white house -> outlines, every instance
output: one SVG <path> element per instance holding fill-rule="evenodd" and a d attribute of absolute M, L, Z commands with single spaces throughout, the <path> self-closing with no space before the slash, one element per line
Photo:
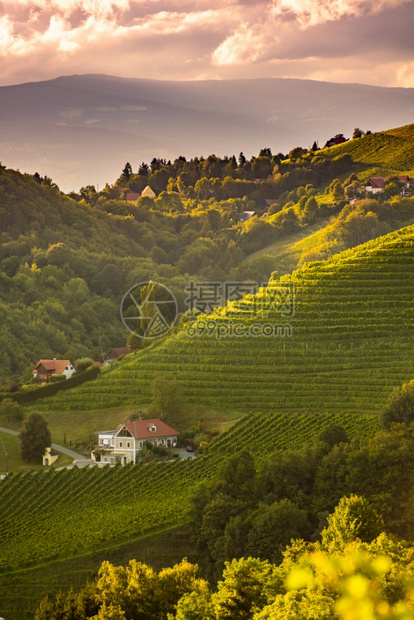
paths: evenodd
<path fill-rule="evenodd" d="M 91 459 L 102 463 L 115 464 L 119 459 L 122 465 L 131 462 L 135 463 L 139 452 L 144 448 L 146 442 L 150 442 L 156 446 L 163 446 L 167 448 L 176 446 L 179 433 L 163 421 L 159 419 L 152 419 L 134 421 L 122 424 L 114 431 L 104 431 L 98 433 L 98 447 L 99 453 L 95 450 L 92 452 Z"/>
<path fill-rule="evenodd" d="M 59 360 L 55 359 L 40 359 L 32 372 L 33 376 L 40 382 L 47 382 L 50 376 L 54 374 L 60 374 L 64 375 L 66 379 L 70 378 L 75 372 L 74 366 L 70 360 Z"/>
<path fill-rule="evenodd" d="M 374 194 L 381 193 L 385 190 L 386 177 L 374 177 L 370 179 L 365 187 L 365 190 L 370 193 Z"/>
<path fill-rule="evenodd" d="M 375 194 L 381 193 L 385 191 L 385 186 L 387 181 L 389 177 L 374 177 L 370 179 L 365 187 L 365 189 L 368 193 Z M 402 185 L 401 191 L 401 195 L 410 195 L 410 191 L 414 183 L 414 179 L 413 179 L 406 175 L 401 175 L 396 176 Z"/>

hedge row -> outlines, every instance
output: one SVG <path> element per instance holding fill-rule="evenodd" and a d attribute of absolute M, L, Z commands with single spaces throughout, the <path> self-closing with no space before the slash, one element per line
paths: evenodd
<path fill-rule="evenodd" d="M 80 374 L 76 374 L 70 378 L 60 382 L 54 383 L 49 383 L 43 386 L 33 390 L 23 392 L 5 393 L 0 395 L 0 403 L 4 398 L 9 398 L 16 402 L 24 404 L 57 394 L 60 390 L 67 390 L 73 388 L 96 378 L 100 374 L 100 369 L 97 365 Z"/>

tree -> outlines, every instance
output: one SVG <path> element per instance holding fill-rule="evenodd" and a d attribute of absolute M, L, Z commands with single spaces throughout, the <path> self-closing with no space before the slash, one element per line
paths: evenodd
<path fill-rule="evenodd" d="M 254 611 L 262 608 L 267 601 L 266 591 L 272 568 L 269 562 L 250 557 L 226 563 L 226 567 L 223 573 L 223 580 L 219 582 L 217 592 L 213 594 L 212 599 L 216 614 L 216 618 L 239 620 L 245 618 L 252 618 Z"/>
<path fill-rule="evenodd" d="M 344 190 L 339 180 L 340 179 L 335 178 L 332 182 L 329 187 L 329 191 L 332 195 L 335 202 L 339 202 L 344 199 L 345 193 L 344 195 Z"/>
<path fill-rule="evenodd" d="M 129 181 L 133 173 L 131 164 L 128 162 L 127 162 L 121 174 L 121 180 L 127 184 L 128 184 Z"/>
<path fill-rule="evenodd" d="M 270 506 L 263 505 L 257 510 L 252 519 L 252 526 L 248 535 L 247 550 L 247 555 L 253 555 L 263 560 L 268 560 L 278 564 L 282 559 L 282 554 L 285 547 L 290 543 L 291 539 L 302 537 L 310 534 L 310 527 L 305 510 L 301 510 L 294 504 L 285 498 L 281 502 L 276 502 Z"/>
<path fill-rule="evenodd" d="M 246 158 L 243 153 L 244 152 L 240 152 L 238 159 L 238 163 L 239 167 L 243 167 L 246 163 Z"/>
<path fill-rule="evenodd" d="M 296 147 L 290 151 L 289 154 L 289 159 L 291 162 L 295 162 L 300 159 L 301 159 L 303 155 L 307 153 L 307 150 L 301 147 Z"/>
<path fill-rule="evenodd" d="M 410 423 L 414 421 L 414 379 L 409 382 L 404 384 L 400 387 L 397 387 L 391 392 L 381 416 L 381 420 L 382 424 L 385 428 L 389 428 L 392 423 Z"/>
<path fill-rule="evenodd" d="M 23 410 L 19 404 L 10 398 L 6 398 L 1 401 L 0 406 L 0 416 L 7 416 L 7 420 L 13 422 L 20 422 L 24 419 L 24 414 Z"/>
<path fill-rule="evenodd" d="M 316 218 L 318 212 L 319 206 L 315 198 L 312 196 L 305 200 L 305 203 L 302 211 L 303 215 L 304 221 L 309 224 L 314 222 Z"/>
<path fill-rule="evenodd" d="M 336 445 L 343 443 L 349 443 L 349 439 L 345 430 L 342 426 L 335 423 L 331 423 L 319 434 L 318 439 L 319 441 L 327 443 L 331 448 Z"/>
<path fill-rule="evenodd" d="M 142 162 L 139 168 L 138 173 L 140 175 L 144 176 L 148 176 L 149 172 L 149 165 L 144 162 Z"/>
<path fill-rule="evenodd" d="M 223 494 L 233 498 L 233 500 L 239 500 L 247 504 L 251 503 L 256 498 L 256 473 L 254 460 L 251 454 L 246 450 L 242 450 L 224 461 L 212 483 L 211 490 L 211 495 Z"/>
<path fill-rule="evenodd" d="M 85 358 L 80 358 L 76 360 L 74 364 L 75 366 L 76 372 L 79 373 L 84 372 L 88 368 L 94 364 L 94 362 L 92 358 L 88 357 L 83 357 Z"/>
<path fill-rule="evenodd" d="M 359 539 L 361 542 L 372 542 L 381 532 L 383 528 L 383 519 L 364 497 L 352 495 L 349 497 L 343 497 L 335 509 L 333 514 L 329 515 L 328 520 L 328 525 L 322 532 L 322 544 L 323 548 L 330 552 L 339 551 L 343 550 L 346 544 Z"/>
<path fill-rule="evenodd" d="M 170 379 L 160 375 L 161 376 L 156 377 L 151 384 L 151 391 L 152 397 L 151 410 L 162 417 L 167 416 L 172 416 L 178 413 L 182 404 L 181 393 L 181 389 L 180 385 L 176 379 Z"/>
<path fill-rule="evenodd" d="M 55 594 L 49 594 L 44 597 L 40 603 L 35 613 L 34 620 L 43 620 L 46 618 L 49 620 L 84 620 L 85 616 L 80 614 L 80 611 L 78 605 L 78 596 L 71 587 L 68 591 L 60 591 Z"/>
<path fill-rule="evenodd" d="M 361 138 L 364 134 L 364 133 L 359 127 L 355 128 L 353 132 L 352 139 L 354 139 Z"/>
<path fill-rule="evenodd" d="M 19 435 L 21 446 L 21 458 L 25 461 L 34 464 L 40 464 L 42 461 L 42 457 L 45 452 L 45 449 L 51 445 L 51 436 L 46 422 L 42 416 L 36 412 L 32 412 L 24 422 Z"/>

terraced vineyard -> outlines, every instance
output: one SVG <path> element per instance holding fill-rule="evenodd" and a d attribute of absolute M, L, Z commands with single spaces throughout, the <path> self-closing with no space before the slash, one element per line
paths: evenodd
<path fill-rule="evenodd" d="M 391 389 L 414 377 L 414 343 L 413 339 L 414 297 L 414 227 L 411 226 L 338 255 L 323 263 L 313 263 L 278 282 L 272 282 L 268 291 L 263 291 L 256 297 L 232 304 L 189 326 L 192 338 L 183 331 L 149 350 L 130 356 L 95 381 L 36 404 L 36 409 L 53 411 L 78 409 L 84 411 L 108 407 L 131 406 L 148 403 L 151 382 L 157 375 L 176 376 L 181 383 L 185 401 L 220 408 L 233 408 L 244 412 L 317 413 L 340 414 L 348 413 L 379 414 Z M 240 337 L 217 337 L 220 331 L 242 325 L 246 330 L 257 325 L 290 325 L 291 335 L 262 336 Z M 292 283 L 296 288 L 296 304 L 294 317 L 283 317 L 269 298 L 269 292 Z"/>
<path fill-rule="evenodd" d="M 246 417 L 229 431 L 212 442 L 206 455 L 191 460 L 123 467 L 65 470 L 10 475 L 0 482 L 1 511 L 0 516 L 0 572 L 36 564 L 57 558 L 68 557 L 107 547 L 136 538 L 145 533 L 173 526 L 188 520 L 189 496 L 200 481 L 209 481 L 225 457 L 247 446 L 259 462 L 276 449 L 298 448 L 306 444 L 311 445 L 323 427 L 331 423 L 333 417 L 324 415 L 274 415 L 257 414 Z M 344 415 L 335 420 L 345 427 L 351 438 L 368 436 L 377 429 L 377 419 L 369 416 Z"/>

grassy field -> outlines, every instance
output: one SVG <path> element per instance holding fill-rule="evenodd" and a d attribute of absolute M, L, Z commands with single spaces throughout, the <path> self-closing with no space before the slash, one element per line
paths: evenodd
<path fill-rule="evenodd" d="M 96 443 L 98 431 L 115 429 L 118 425 L 130 419 L 135 415 L 139 415 L 143 417 L 153 417 L 149 408 L 150 396 L 145 403 L 134 406 L 103 408 L 92 410 L 88 408 L 70 410 L 66 409 L 62 410 L 52 407 L 48 408 L 33 406 L 33 410 L 41 410 L 42 415 L 45 419 L 51 432 L 53 442 L 75 450 L 80 450 L 91 443 Z M 243 415 L 241 411 L 229 408 L 221 410 L 193 403 L 182 406 L 177 414 L 169 422 L 181 432 L 191 431 L 193 426 L 199 419 L 203 418 L 208 429 L 216 428 L 221 432 L 226 430 Z M 2 425 L 8 427 L 6 423 Z"/>
<path fill-rule="evenodd" d="M 354 162 L 361 164 L 361 178 L 367 179 L 374 175 L 409 174 L 413 177 L 414 151 L 414 123 L 403 127 L 370 134 L 358 139 L 350 140 L 345 143 L 321 151 L 324 157 L 328 156 L 334 159 L 347 154 L 351 156 Z"/>
<path fill-rule="evenodd" d="M 290 271 L 296 267 L 303 249 L 307 248 L 307 244 L 313 245 L 313 241 L 315 237 L 321 229 L 325 228 L 329 220 L 324 219 L 304 228 L 297 232 L 287 236 L 280 240 L 255 252 L 248 257 L 247 262 L 251 262 L 260 257 L 269 256 L 281 262 L 284 258 L 289 258 L 288 265 L 289 268 L 284 270 L 284 272 Z"/>
<path fill-rule="evenodd" d="M 0 432 L 0 474 L 11 472 L 37 471 L 44 467 L 41 465 L 29 465 L 20 459 L 20 443 L 18 437 L 6 433 Z M 61 454 L 56 462 L 50 467 L 53 469 L 66 466 L 72 463 L 72 459 L 65 455 Z"/>

